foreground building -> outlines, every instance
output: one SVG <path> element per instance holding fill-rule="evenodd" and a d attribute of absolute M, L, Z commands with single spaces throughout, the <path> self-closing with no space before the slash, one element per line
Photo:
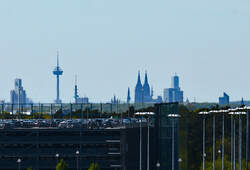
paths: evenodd
<path fill-rule="evenodd" d="M 7 127 L 0 130 L 0 170 L 15 170 L 20 166 L 22 170 L 30 167 L 34 170 L 50 170 L 54 169 L 58 161 L 63 158 L 66 162 L 70 170 L 75 170 L 78 164 L 79 170 L 87 170 L 91 163 L 97 162 L 102 170 L 137 170 L 139 169 L 146 170 L 148 165 L 150 170 L 171 170 L 173 162 L 175 169 L 178 169 L 178 118 L 170 118 L 169 114 L 178 113 L 178 103 L 170 103 L 168 104 L 155 104 L 155 118 L 152 124 L 144 123 L 127 124 L 118 127 L 97 129 L 81 128 L 77 127 L 73 128 L 45 127 L 36 128 L 26 127 Z M 160 168 L 155 167 L 158 162 L 160 164 Z M 20 164 L 16 163 L 19 158 L 21 160 Z M 174 140 L 174 147 L 172 146 Z"/>

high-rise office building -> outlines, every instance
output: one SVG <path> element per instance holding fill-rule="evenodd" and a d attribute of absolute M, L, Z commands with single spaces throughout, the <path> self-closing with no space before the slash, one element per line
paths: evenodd
<path fill-rule="evenodd" d="M 178 102 L 182 103 L 183 101 L 183 91 L 180 89 L 179 84 L 179 77 L 176 75 L 172 77 L 172 87 L 170 88 L 165 88 L 163 93 L 164 99 L 164 101 L 169 103 L 174 102 Z"/>
<path fill-rule="evenodd" d="M 224 92 L 223 95 L 223 97 L 219 97 L 219 104 L 222 105 L 228 105 L 229 103 L 229 95 L 228 94 Z"/>
<path fill-rule="evenodd" d="M 27 98 L 26 92 L 23 87 L 22 84 L 22 79 L 17 79 L 19 78 L 15 79 L 14 89 L 12 91 L 11 89 L 10 96 L 10 101 L 12 104 L 16 104 L 20 103 L 21 104 L 32 103 L 32 101 L 31 100 Z"/>
<path fill-rule="evenodd" d="M 172 88 L 175 89 L 180 89 L 179 86 L 179 77 L 176 75 L 172 77 Z"/>

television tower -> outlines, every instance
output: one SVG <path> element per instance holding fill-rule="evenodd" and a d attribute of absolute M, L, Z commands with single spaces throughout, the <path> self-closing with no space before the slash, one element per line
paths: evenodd
<path fill-rule="evenodd" d="M 57 50 L 57 65 L 54 70 L 53 73 L 53 75 L 56 75 L 57 81 L 57 94 L 56 98 L 55 103 L 59 103 L 57 104 L 61 103 L 60 97 L 59 86 L 59 75 L 60 77 L 63 73 L 63 71 L 59 66 L 59 53 Z"/>

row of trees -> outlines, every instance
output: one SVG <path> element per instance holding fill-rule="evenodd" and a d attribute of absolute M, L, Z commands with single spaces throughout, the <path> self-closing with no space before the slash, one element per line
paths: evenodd
<path fill-rule="evenodd" d="M 58 164 L 57 163 L 56 170 L 68 170 L 68 166 L 66 162 L 65 162 L 62 158 Z M 90 170 L 100 170 L 98 163 L 91 163 L 89 168 L 87 169 Z"/>
<path fill-rule="evenodd" d="M 68 170 L 68 166 L 66 162 L 62 159 L 60 161 L 56 166 L 56 170 Z M 89 168 L 87 169 L 90 170 L 100 170 L 98 163 L 91 163 Z M 28 170 L 32 170 L 32 168 L 30 167 L 28 168 L 26 169 Z"/>
<path fill-rule="evenodd" d="M 190 109 L 186 106 L 180 105 L 179 108 L 179 112 L 181 116 L 179 120 L 179 156 L 183 160 L 180 165 L 182 170 L 198 169 L 202 169 L 202 147 L 203 137 L 202 130 L 202 115 L 197 114 L 201 111 L 207 109 Z M 212 120 L 213 122 L 212 116 L 207 115 L 206 120 L 206 142 L 205 140 L 206 148 L 206 169 L 209 170 L 213 168 L 213 144 L 212 139 L 213 133 Z M 225 169 L 230 169 L 231 165 L 231 115 L 225 115 L 225 140 L 224 144 L 225 148 L 225 156 L 224 160 L 225 164 Z M 221 157 L 222 139 L 222 115 L 217 114 L 216 117 L 216 126 L 215 130 L 216 138 L 216 169 L 221 169 L 222 163 Z M 245 150 L 246 146 L 246 116 L 242 116 L 242 121 L 242 168 L 246 170 L 246 154 Z M 238 117 L 235 117 L 236 123 L 236 167 L 238 167 L 238 136 L 239 130 Z M 218 105 L 217 107 L 211 109 L 218 109 Z M 247 167 L 250 169 L 250 166 Z"/>

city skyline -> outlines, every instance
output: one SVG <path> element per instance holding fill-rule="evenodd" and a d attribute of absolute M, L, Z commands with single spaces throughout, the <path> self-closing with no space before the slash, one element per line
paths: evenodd
<path fill-rule="evenodd" d="M 201 3 L 194 0 L 177 2 L 173 1 L 169 2 L 161 0 L 156 2 L 142 0 L 134 1 L 130 0 L 121 2 L 113 0 L 107 1 L 76 1 L 72 2 L 64 1 L 44 1 L 37 2 L 28 1 L 23 2 L 17 1 L 0 1 L 0 18 L 2 22 L 0 30 L 1 62 L 0 72 L 3 82 L 0 86 L 0 99 L 9 100 L 9 92 L 16 77 L 22 78 L 27 92 L 34 102 L 53 102 L 55 95 L 55 77 L 51 74 L 55 61 L 55 53 L 58 48 L 60 52 L 60 62 L 65 73 L 61 80 L 61 97 L 64 102 L 73 102 L 72 92 L 74 87 L 74 75 L 78 74 L 78 85 L 81 96 L 90 96 L 90 101 L 97 102 L 108 101 L 113 93 L 126 100 L 128 86 L 132 88 L 137 79 L 135 75 L 139 69 L 143 72 L 147 69 L 156 94 L 162 94 L 162 89 L 170 86 L 169 78 L 176 72 L 180 76 L 182 88 L 190 101 L 196 100 L 202 102 L 216 102 L 223 91 L 229 94 L 232 101 L 243 99 L 249 100 L 250 76 L 248 66 L 250 59 L 250 23 L 248 22 L 250 14 L 249 1 L 225 1 L 207 0 Z"/>
<path fill-rule="evenodd" d="M 183 92 L 180 87 L 179 85 L 180 79 L 179 81 L 179 77 L 176 72 L 171 78 L 171 87 L 169 88 L 164 88 L 162 94 L 157 94 L 155 95 L 153 88 L 154 87 L 149 84 L 148 76 L 148 72 L 146 70 L 145 73 L 144 83 L 142 83 L 144 79 L 141 79 L 141 74 L 139 69 L 138 73 L 137 82 L 136 84 L 134 93 L 132 93 L 132 98 L 133 96 L 134 100 L 131 100 L 131 96 L 130 87 L 128 87 L 127 95 L 126 98 L 120 96 L 116 96 L 114 93 L 113 99 L 111 99 L 111 103 L 116 102 L 115 98 L 119 99 L 119 103 L 141 103 L 143 98 L 143 102 L 148 103 L 159 103 L 160 101 L 165 102 L 176 102 L 176 101 L 181 103 L 185 102 L 184 99 L 189 102 L 189 97 L 184 97 Z M 75 82 L 73 92 L 74 90 L 73 100 L 74 98 L 73 102 L 70 101 L 70 103 L 96 103 L 88 100 L 90 99 L 85 95 L 84 97 L 80 97 L 78 94 L 77 77 L 75 74 Z M 10 101 L 7 100 L 4 102 L 17 103 L 17 99 L 16 98 L 14 102 L 13 96 L 14 90 L 10 90 Z M 22 79 L 16 77 L 15 82 L 15 89 L 17 89 L 18 84 L 21 84 L 21 90 L 23 89 L 22 84 Z M 58 52 L 57 55 L 57 66 L 55 67 L 55 71 L 57 68 L 62 69 L 59 67 L 58 56 Z M 170 95 L 168 91 L 174 90 L 173 89 L 178 91 Z M 57 80 L 57 84 L 56 93 L 58 97 L 58 82 Z M 199 101 L 198 100 L 197 102 L 195 97 L 194 99 L 195 100 L 190 102 L 194 102 L 203 103 Z M 32 99 L 27 98 L 27 100 L 32 102 L 33 103 Z M 102 102 L 105 103 L 109 103 L 110 101 L 109 100 Z M 138 83 L 139 83 L 141 87 L 140 86 L 141 89 L 138 89 Z M 60 103 L 66 103 L 68 102 L 64 102 L 60 99 Z M 26 92 L 24 89 L 25 97 L 23 98 L 26 98 Z M 55 103 L 58 103 L 58 100 L 54 100 Z M 233 102 L 237 102 L 240 100 L 234 100 L 236 101 L 231 101 Z M 220 101 L 219 102 L 215 102 L 215 103 L 222 104 Z M 51 101 L 46 101 L 43 103 L 47 103 Z M 14 95 L 18 95 L 16 91 Z M 225 93 L 227 97 L 227 94 L 224 92 L 223 92 L 225 97 Z M 241 101 L 242 102 L 243 101 L 243 97 L 242 96 Z M 144 94 L 144 91 L 147 93 L 149 94 Z M 36 100 L 35 103 L 39 103 Z M 145 89 L 146 86 L 146 91 L 142 89 Z M 169 96 L 173 96 L 172 98 Z M 223 97 L 219 97 L 219 99 L 221 98 Z M 142 90 L 143 92 L 140 91 Z M 168 98 L 170 97 L 171 99 Z"/>
<path fill-rule="evenodd" d="M 151 87 L 153 83 L 150 83 L 149 90 L 149 91 L 154 93 L 154 95 L 150 98 L 154 97 L 154 100 L 158 100 L 157 97 L 161 97 L 163 98 L 163 102 L 166 102 L 166 99 L 164 99 L 165 91 L 167 88 L 167 86 L 162 89 L 162 93 L 155 94 L 152 87 L 151 91 L 150 89 L 150 85 Z M 178 86 L 179 86 L 179 82 L 180 82 L 179 77 L 175 71 L 174 75 L 170 76 L 172 77 L 170 82 L 171 86 L 171 87 Z M 91 101 L 89 101 L 89 97 L 86 96 L 86 93 L 83 98 L 79 98 L 79 103 L 89 103 L 87 102 L 96 103 L 94 102 L 98 103 L 94 97 L 90 97 L 91 99 Z M 181 102 L 187 100 L 191 102 L 196 102 L 200 103 L 205 102 L 211 102 L 220 103 L 217 101 L 197 101 L 196 97 L 194 97 L 193 101 L 191 100 L 193 99 L 188 96 L 182 96 L 183 100 L 182 98 Z M 120 99 L 118 100 L 123 103 L 127 103 L 127 97 L 129 96 L 118 96 L 114 93 L 113 93 L 115 98 L 116 97 Z M 59 69 L 61 69 L 59 66 L 59 52 L 57 50 L 57 65 L 54 70 L 54 71 L 59 67 Z M 134 99 L 136 94 L 135 89 L 134 93 L 130 94 L 131 97 L 132 95 L 133 100 L 129 100 L 131 101 L 129 102 L 136 103 Z M 145 71 L 145 80 L 147 85 L 148 83 L 148 73 L 146 69 Z M 59 103 L 56 101 L 58 100 L 48 99 L 47 101 L 46 100 L 42 102 L 46 102 L 51 102 L 51 100 L 52 100 L 52 104 L 54 102 Z M 75 76 L 75 82 L 74 87 L 72 87 L 73 92 L 74 90 L 74 94 L 75 96 L 76 80 L 76 74 Z M 138 72 L 137 82 L 138 84 L 138 79 L 140 82 L 140 69 Z M 110 99 L 106 99 L 108 100 L 101 100 L 101 102 L 105 103 L 110 101 Z M 72 103 L 74 103 L 75 97 L 74 95 L 70 101 Z M 65 99 L 60 99 L 60 102 L 65 103 L 67 103 L 68 102 L 63 100 Z M 7 99 L 7 100 L 4 99 L 5 102 L 10 102 L 12 101 Z M 57 97 L 58 95 L 58 89 L 57 87 L 56 89 Z M 237 99 L 233 101 L 240 101 L 240 99 Z M 145 82 L 144 85 L 142 83 L 141 85 L 145 86 Z M 36 102 L 40 102 L 42 101 L 33 101 Z M 175 80 L 176 77 L 179 80 Z M 77 91 L 79 90 L 77 86 Z M 16 77 L 15 81 L 17 79 Z M 179 81 L 178 82 L 174 82 L 177 81 Z M 153 102 L 152 100 L 153 104 L 155 101 Z M 22 81 L 21 78 L 20 80 Z M 133 90 L 133 85 L 132 88 Z M 147 102 L 149 101 L 144 101 Z M 58 87 L 58 85 L 56 86 Z M 33 99 L 32 97 L 31 99 Z"/>

